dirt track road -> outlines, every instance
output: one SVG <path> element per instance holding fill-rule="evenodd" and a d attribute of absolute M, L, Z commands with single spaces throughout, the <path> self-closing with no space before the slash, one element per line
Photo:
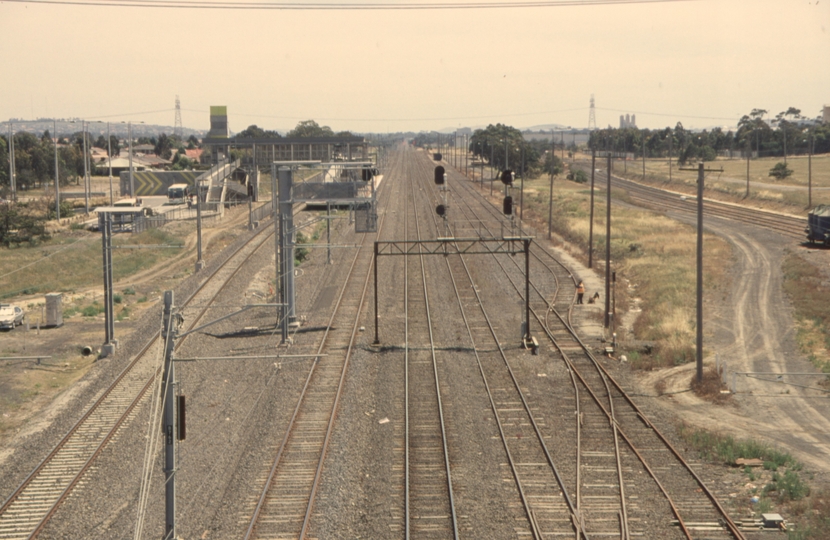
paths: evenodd
<path fill-rule="evenodd" d="M 708 218 L 707 226 L 733 244 L 735 257 L 732 288 L 728 297 L 706 311 L 711 314 L 704 323 L 705 364 L 712 365 L 718 359 L 725 367 L 728 384 L 733 385 L 733 372 L 765 372 L 773 375 L 734 376 L 736 393 L 727 406 L 714 406 L 699 399 L 689 391 L 661 397 L 659 401 L 691 424 L 741 438 L 764 439 L 790 452 L 812 470 L 830 472 L 830 397 L 827 392 L 803 388 L 798 385 L 815 387 L 822 376 L 777 376 L 788 373 L 817 373 L 817 369 L 797 350 L 792 308 L 782 289 L 781 264 L 785 249 L 802 250 L 806 248 L 768 231 Z M 661 379 L 665 379 L 665 393 L 686 390 L 696 367 L 690 364 L 660 372 L 649 373 L 642 378 L 644 391 L 654 394 L 654 384 Z M 830 252 L 815 249 L 811 254 L 817 264 L 827 265 L 830 261 Z"/>

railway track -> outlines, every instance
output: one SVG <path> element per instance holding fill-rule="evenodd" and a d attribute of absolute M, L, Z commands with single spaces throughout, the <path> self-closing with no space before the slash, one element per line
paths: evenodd
<path fill-rule="evenodd" d="M 589 538 L 580 522 L 577 510 L 568 494 L 543 434 L 545 420 L 530 404 L 508 360 L 506 351 L 499 338 L 497 329 L 487 311 L 467 262 L 463 256 L 445 257 L 445 262 L 468 337 L 470 341 L 507 461 L 502 481 L 515 484 L 518 500 L 512 506 L 523 511 L 515 519 L 524 519 L 525 525 L 514 525 L 516 535 L 529 535 L 538 540 L 550 536 Z M 431 177 L 428 165 L 421 159 L 418 177 L 422 179 Z M 443 230 L 443 226 L 436 223 L 436 230 Z M 432 200 L 428 205 L 433 207 L 438 200 Z M 431 192 L 426 184 L 424 191 Z"/>
<path fill-rule="evenodd" d="M 806 218 L 779 213 L 718 201 L 704 197 L 704 217 L 714 217 L 731 220 L 771 230 L 790 238 L 802 241 L 806 240 L 804 229 L 806 225 Z M 672 212 L 687 215 L 697 215 L 697 196 L 667 190 L 643 184 L 614 175 L 612 170 L 612 188 L 625 190 L 628 202 L 662 213 Z M 607 180 L 607 171 L 600 167 L 595 174 L 596 185 L 604 185 Z M 590 175 L 590 165 L 581 164 L 577 164 Z M 600 197 L 604 196 L 605 190 L 601 188 L 597 191 Z"/>
<path fill-rule="evenodd" d="M 6 500 L 0 508 L 0 539 L 36 538 L 61 504 L 76 488 L 82 486 L 84 476 L 107 445 L 115 441 L 120 431 L 134 416 L 137 408 L 148 394 L 159 371 L 160 345 L 160 329 L 154 335 L 54 448 Z M 213 300 L 271 235 L 265 227 L 251 237 L 212 272 L 181 305 L 199 305 L 203 308 L 188 326 L 193 328 L 204 315 Z"/>
<path fill-rule="evenodd" d="M 644 493 L 643 486 L 653 491 L 656 486 L 664 496 L 684 537 L 743 538 L 742 534 L 698 476 L 603 368 L 575 333 L 571 323 L 573 296 L 559 294 L 559 282 L 568 283 L 567 290 L 573 290 L 574 280 L 572 272 L 543 250 L 534 257 L 532 313 L 582 388 L 574 382 L 574 392 L 578 422 L 576 443 L 577 449 L 576 486 L 579 514 L 590 534 L 602 535 L 617 534 L 622 538 L 648 533 L 629 526 L 628 512 L 625 505 L 627 486 L 640 484 L 634 494 L 638 499 L 644 495 L 653 499 L 654 493 Z M 522 270 L 517 263 L 512 272 L 499 262 L 518 295 L 524 294 L 520 283 Z M 647 470 L 654 485 L 644 486 L 632 474 L 643 468 Z M 480 207 L 492 217 L 502 218 L 488 202 Z M 460 184 L 470 193 L 478 192 L 461 180 Z M 477 212 L 473 218 L 479 222 L 485 222 Z M 616 483 L 608 475 L 616 469 Z M 552 276 L 551 283 L 544 284 L 545 276 Z M 614 531 L 614 517 L 617 517 L 618 529 Z M 645 515 L 634 522 L 643 523 Z M 608 439 L 609 425 L 613 440 Z"/>
<path fill-rule="evenodd" d="M 359 329 L 360 313 L 365 300 L 371 276 L 374 234 L 361 234 L 360 244 L 350 264 L 325 329 L 315 351 L 298 349 L 299 354 L 307 354 L 314 357 L 298 399 L 281 441 L 272 451 L 273 460 L 263 468 L 267 472 L 259 479 L 257 494 L 248 503 L 239 521 L 245 527 L 244 538 L 305 538 L 310 528 L 315 499 L 334 426 L 345 379 Z M 385 213 L 381 213 L 378 225 L 378 234 L 382 232 Z M 388 190 L 385 186 L 381 188 L 381 200 L 388 201 L 388 197 L 384 195 Z"/>
<path fill-rule="evenodd" d="M 426 257 L 421 253 L 417 258 L 417 270 L 410 272 L 409 257 L 404 257 L 404 288 L 405 338 L 404 353 L 405 375 L 405 442 L 405 507 L 404 512 L 405 538 L 459 538 L 459 525 L 453 493 L 453 483 L 448 446 L 446 423 L 439 376 L 439 359 L 436 350 L 426 270 Z M 405 215 L 404 238 L 410 239 L 410 221 L 413 226 L 415 240 L 422 240 L 421 221 L 418 208 L 417 174 L 406 174 L 410 195 L 405 197 Z"/>

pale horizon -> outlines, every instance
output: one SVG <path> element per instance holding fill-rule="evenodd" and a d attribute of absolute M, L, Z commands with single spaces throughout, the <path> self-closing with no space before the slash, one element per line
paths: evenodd
<path fill-rule="evenodd" d="M 227 105 L 230 129 L 237 133 L 253 123 L 264 129 L 284 131 L 309 118 L 336 131 L 370 132 L 431 131 L 501 123 L 521 128 L 550 124 L 587 128 L 590 96 L 596 97 L 596 127 L 618 127 L 620 115 L 635 114 L 638 127 L 656 129 L 681 123 L 688 128 L 732 127 L 754 108 L 767 109 L 771 118 L 790 107 L 800 108 L 804 116 L 815 119 L 830 100 L 830 2 L 790 0 L 702 0 L 694 1 L 485 9 L 414 10 L 245 10 L 152 8 L 0 2 L 0 29 L 6 49 L 0 57 L 0 119 L 76 118 L 117 123 L 129 121 L 174 126 L 175 96 L 180 98 L 183 127 L 202 131 L 209 128 L 209 106 Z"/>

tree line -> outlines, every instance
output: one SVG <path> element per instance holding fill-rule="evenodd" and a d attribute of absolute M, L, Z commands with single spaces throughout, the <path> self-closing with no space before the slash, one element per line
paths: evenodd
<path fill-rule="evenodd" d="M 638 157 L 644 156 L 649 158 L 676 157 L 680 163 L 697 160 L 712 161 L 719 155 L 729 156 L 735 154 L 743 156 L 749 153 L 755 157 L 783 157 L 809 154 L 812 139 L 812 153 L 830 153 L 830 125 L 802 116 L 800 110 L 793 106 L 773 117 L 768 117 L 768 110 L 754 109 L 739 120 L 736 132 L 720 128 L 698 131 L 686 130 L 679 121 L 674 128 L 668 127 L 657 130 L 630 128 L 621 129 L 611 128 L 593 131 L 590 136 L 588 145 L 590 150 L 632 153 Z"/>
<path fill-rule="evenodd" d="M 55 142 L 48 129 L 40 137 L 29 132 L 19 131 L 13 135 L 15 164 L 15 182 L 18 190 L 24 191 L 37 188 L 54 182 L 55 174 Z M 84 134 L 80 131 L 58 139 L 58 170 L 61 185 L 78 184 L 84 173 Z M 162 134 L 157 137 L 139 137 L 136 144 L 153 144 L 155 154 L 166 159 L 173 158 L 172 169 L 190 168 L 195 164 L 184 156 L 184 148 L 196 148 L 200 142 L 192 134 L 188 140 L 182 142 L 178 137 Z M 11 186 L 9 174 L 9 143 L 8 134 L 0 135 L 0 197 L 8 197 Z M 93 146 L 107 151 L 112 156 L 118 156 L 125 145 L 114 135 L 110 135 L 109 141 L 103 134 L 96 139 L 88 136 L 87 147 L 93 174 L 95 166 L 101 166 L 91 160 Z M 173 155 L 174 148 L 178 150 L 177 155 Z"/>

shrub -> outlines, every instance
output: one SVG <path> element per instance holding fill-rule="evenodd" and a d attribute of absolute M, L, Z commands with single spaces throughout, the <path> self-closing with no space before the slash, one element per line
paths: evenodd
<path fill-rule="evenodd" d="M 299 265 L 308 258 L 309 254 L 309 250 L 304 247 L 295 247 L 294 253 L 295 263 L 297 265 Z M 304 244 L 308 242 L 307 238 L 303 234 L 298 232 L 296 235 L 296 244 Z"/>
<path fill-rule="evenodd" d="M 769 172 L 769 176 L 773 177 L 779 180 L 784 179 L 793 174 L 793 171 L 787 167 L 785 163 L 779 161 Z"/>
<path fill-rule="evenodd" d="M 587 175 L 584 171 L 580 169 L 572 170 L 567 176 L 567 179 L 573 181 L 577 183 L 586 183 L 588 179 Z"/>
<path fill-rule="evenodd" d="M 84 307 L 81 311 L 82 315 L 86 317 L 92 317 L 96 316 L 104 310 L 103 306 L 93 305 Z"/>

